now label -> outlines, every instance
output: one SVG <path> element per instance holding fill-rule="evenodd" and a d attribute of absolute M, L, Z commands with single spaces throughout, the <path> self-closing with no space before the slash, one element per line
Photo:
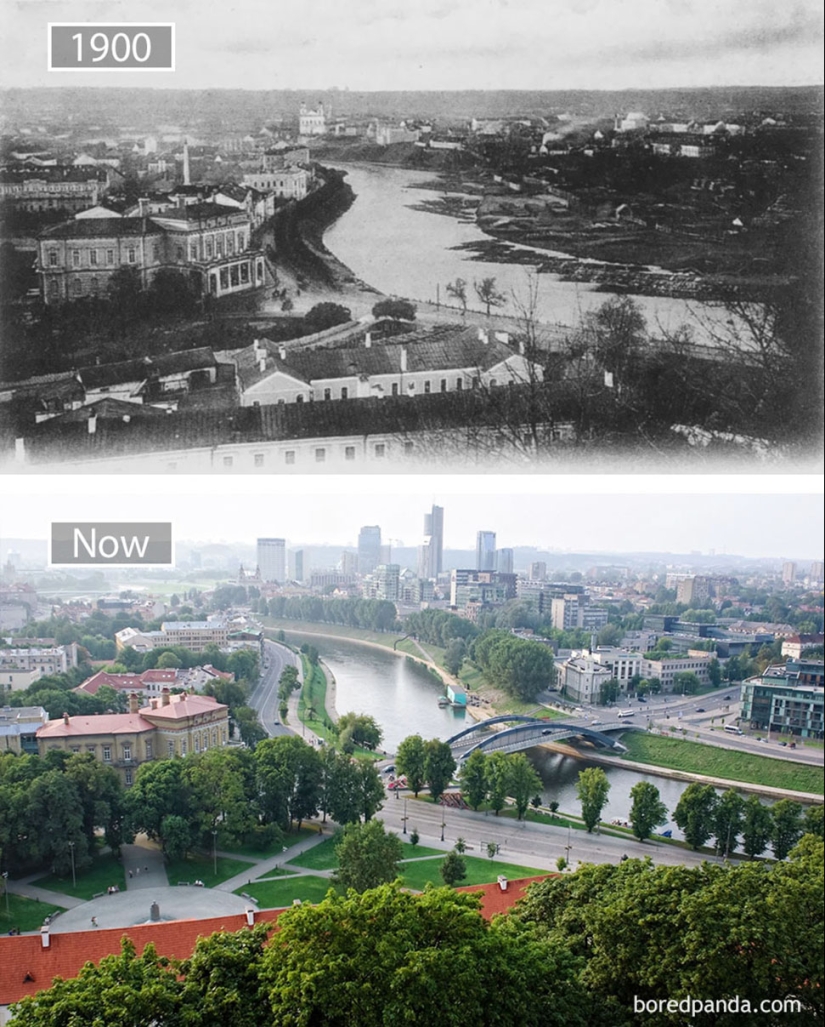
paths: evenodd
<path fill-rule="evenodd" d="M 172 547 L 172 524 L 166 522 L 52 522 L 50 564 L 83 566 L 96 565 L 169 565 L 173 564 Z"/>

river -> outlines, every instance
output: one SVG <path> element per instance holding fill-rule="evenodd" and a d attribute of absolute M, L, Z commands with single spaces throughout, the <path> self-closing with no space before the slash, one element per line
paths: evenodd
<path fill-rule="evenodd" d="M 439 289 L 442 303 L 447 299 L 446 284 L 462 277 L 469 283 L 469 307 L 483 310 L 473 291 L 472 281 L 494 276 L 499 291 L 507 298 L 499 313 L 517 317 L 528 302 L 528 267 L 479 261 L 454 247 L 491 240 L 474 224 L 440 214 L 411 209 L 412 205 L 433 199 L 439 194 L 430 189 L 415 188 L 416 184 L 438 178 L 433 173 L 370 165 L 340 165 L 357 198 L 353 204 L 325 234 L 325 244 L 357 277 L 384 293 L 434 303 Z M 602 305 L 611 294 L 596 291 L 596 285 L 562 281 L 554 274 L 537 275 L 536 319 L 550 324 L 577 325 L 582 315 Z M 659 335 L 658 328 L 672 332 L 684 324 L 692 325 L 697 341 L 709 343 L 704 325 L 698 322 L 695 312 L 701 310 L 701 321 L 722 319 L 722 311 L 706 304 L 665 297 L 634 296 L 646 316 L 650 333 Z"/>
<path fill-rule="evenodd" d="M 371 715 L 384 731 L 383 748 L 394 752 L 403 738 L 416 733 L 426 739 L 439 738 L 444 740 L 473 723 L 466 711 L 438 706 L 437 698 L 443 689 L 428 671 L 414 662 L 371 647 L 351 642 L 316 637 L 313 641 L 320 653 L 324 664 L 336 676 L 336 705 L 339 715 L 351 711 Z M 528 752 L 544 783 L 543 796 L 545 803 L 557 800 L 563 810 L 577 813 L 580 807 L 576 792 L 579 771 L 596 764 L 537 747 Z M 614 818 L 627 819 L 631 803 L 629 791 L 638 781 L 649 781 L 657 787 L 668 810 L 672 812 L 689 782 L 612 767 L 604 767 L 612 787 L 601 819 L 608 822 Z M 667 826 L 678 839 L 683 836 L 671 819 Z"/>

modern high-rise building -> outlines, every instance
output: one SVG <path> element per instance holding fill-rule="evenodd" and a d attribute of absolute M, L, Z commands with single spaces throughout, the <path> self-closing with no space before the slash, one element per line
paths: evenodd
<path fill-rule="evenodd" d="M 476 570 L 496 570 L 496 536 L 495 532 L 487 531 L 477 531 L 476 556 Z"/>
<path fill-rule="evenodd" d="M 304 549 L 298 549 L 290 553 L 292 567 L 290 576 L 297 582 L 304 582 L 306 573 Z"/>
<path fill-rule="evenodd" d="M 425 542 L 420 551 L 419 572 L 421 577 L 435 579 L 443 569 L 443 523 L 444 511 L 442 507 L 433 505 L 430 513 L 425 515 L 424 524 Z"/>
<path fill-rule="evenodd" d="M 529 581 L 546 581 L 547 567 L 546 562 L 540 561 L 530 563 L 529 574 Z"/>
<path fill-rule="evenodd" d="M 783 563 L 782 570 L 782 580 L 785 585 L 793 584 L 796 579 L 796 563 L 791 561 L 787 561 Z"/>
<path fill-rule="evenodd" d="M 286 551 L 285 538 L 258 538 L 257 543 L 257 564 L 262 580 L 268 582 L 283 583 L 286 579 Z"/>
<path fill-rule="evenodd" d="M 514 558 L 514 552 L 512 548 L 503 548 L 496 551 L 496 570 L 500 573 L 509 574 L 513 574 Z"/>
<path fill-rule="evenodd" d="M 358 540 L 358 572 L 362 575 L 372 573 L 381 561 L 381 531 L 380 526 L 365 526 L 360 529 Z"/>

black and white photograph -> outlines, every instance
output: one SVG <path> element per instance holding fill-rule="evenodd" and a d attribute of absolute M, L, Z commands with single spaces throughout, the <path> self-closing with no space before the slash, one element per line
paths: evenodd
<path fill-rule="evenodd" d="M 227 6 L 81 0 L 3 0 L 0 85 L 0 473 L 17 474 L 638 473 L 818 472 L 822 455 L 822 13 L 819 4 L 656 0 L 348 2 L 297 6 L 242 0 Z"/>

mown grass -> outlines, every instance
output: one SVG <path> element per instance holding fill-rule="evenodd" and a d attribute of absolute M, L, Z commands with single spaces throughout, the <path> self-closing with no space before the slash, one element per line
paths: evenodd
<path fill-rule="evenodd" d="M 249 862 L 225 857 L 218 857 L 216 863 L 217 873 L 212 856 L 197 853 L 193 853 L 182 859 L 167 861 L 167 875 L 170 886 L 183 881 L 191 884 L 196 880 L 202 881 L 205 887 L 213 887 L 238 874 L 243 873 L 254 874 L 255 866 Z"/>
<path fill-rule="evenodd" d="M 31 883 L 38 887 L 86 900 L 92 899 L 94 895 L 106 892 L 110 886 L 117 886 L 121 891 L 126 889 L 124 866 L 109 852 L 95 857 L 93 864 L 90 868 L 76 871 L 76 885 L 73 884 L 71 872 L 65 877 L 59 878 L 51 873 Z"/>
<path fill-rule="evenodd" d="M 324 899 L 332 884 L 329 879 L 312 875 L 295 875 L 290 877 L 256 882 L 236 890 L 236 894 L 246 893 L 257 899 L 260 908 L 283 908 L 291 906 L 296 898 L 304 902 L 317 903 Z"/>
<path fill-rule="evenodd" d="M 258 880 L 264 880 L 272 878 L 276 878 L 297 875 L 297 871 L 285 869 L 278 867 L 258 876 Z"/>
<path fill-rule="evenodd" d="M 245 856 L 252 860 L 258 860 L 270 857 L 281 851 L 284 846 L 291 847 L 306 838 L 317 836 L 318 830 L 314 827 L 302 827 L 301 829 L 292 831 L 285 836 L 282 842 L 274 842 L 264 846 L 255 843 L 232 845 L 224 845 L 219 847 L 235 856 L 241 857 Z"/>
<path fill-rule="evenodd" d="M 61 907 L 14 894 L 9 894 L 0 898 L 0 933 L 6 934 L 10 929 L 15 928 L 21 932 L 38 930 L 43 924 L 46 917 L 65 910 Z M 5 908 L 8 901 L 8 914 Z"/>
<path fill-rule="evenodd" d="M 330 837 L 312 848 L 296 856 L 290 861 L 293 865 L 312 870 L 327 870 L 337 868 L 338 862 L 334 845 L 335 839 Z M 288 858 L 288 854 L 285 854 L 285 862 Z"/>
<path fill-rule="evenodd" d="M 622 759 L 730 780 L 822 795 L 825 790 L 822 768 L 809 766 L 743 752 L 728 750 L 695 742 L 633 731 L 623 734 L 622 741 L 628 750 Z"/>
<path fill-rule="evenodd" d="M 511 863 L 464 855 L 463 857 L 468 875 L 457 884 L 461 886 L 495 882 L 501 874 L 511 880 L 547 874 L 547 870 L 537 869 Z M 444 883 L 439 870 L 444 859 L 434 858 L 418 862 L 402 864 L 399 869 L 403 876 L 404 886 L 416 890 L 423 890 L 428 882 L 440 887 Z"/>

